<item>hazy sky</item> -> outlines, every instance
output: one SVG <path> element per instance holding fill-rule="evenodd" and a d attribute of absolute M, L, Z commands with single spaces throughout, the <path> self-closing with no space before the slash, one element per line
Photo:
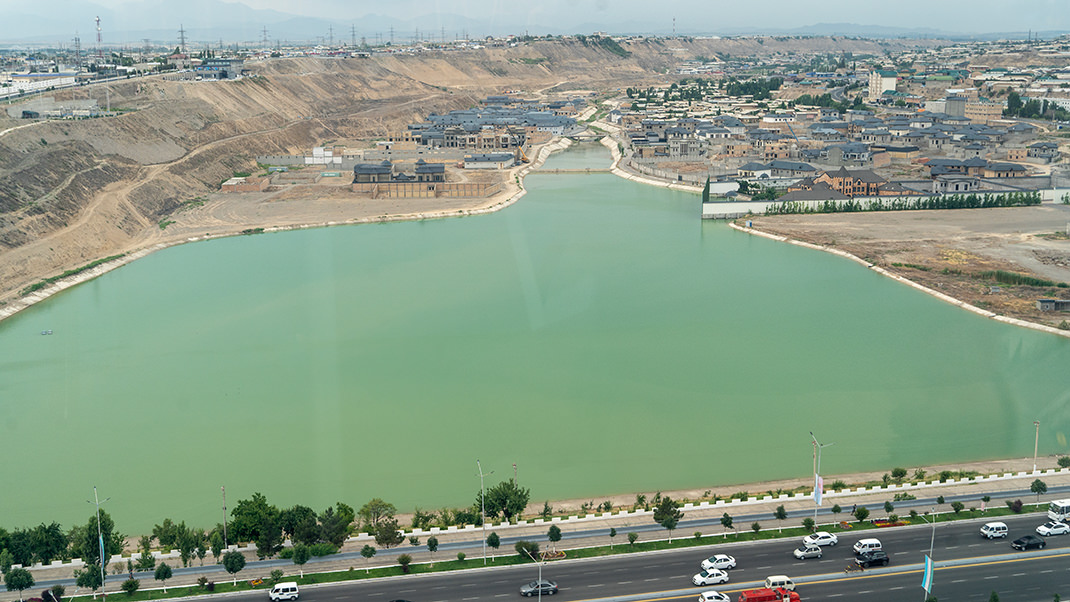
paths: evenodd
<path fill-rule="evenodd" d="M 290 0 L 240 0 L 250 7 L 321 16 L 328 12 L 343 18 L 376 14 L 403 19 L 435 13 L 449 13 L 476 19 L 489 19 L 532 25 L 551 25 L 556 23 L 623 22 L 649 23 L 659 29 L 671 28 L 675 16 L 678 28 L 716 30 L 720 27 L 763 27 L 791 28 L 819 23 L 850 23 L 904 27 L 920 27 L 948 31 L 974 32 L 1070 29 L 1070 1 L 1062 0 L 899 0 L 880 2 L 865 0 L 763 0 L 759 2 L 746 2 L 715 0 L 543 0 L 522 2 L 499 0 L 321 0 L 303 3 Z"/>

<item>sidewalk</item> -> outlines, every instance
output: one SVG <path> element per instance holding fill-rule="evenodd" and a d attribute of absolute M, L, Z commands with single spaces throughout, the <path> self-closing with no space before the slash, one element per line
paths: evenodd
<path fill-rule="evenodd" d="M 871 509 L 870 520 L 887 516 L 882 505 L 900 492 L 918 497 L 922 504 L 913 507 L 921 514 L 935 504 L 923 500 L 944 496 L 949 499 L 937 512 L 950 512 L 950 498 L 961 495 L 976 502 L 964 501 L 967 508 L 980 507 L 982 495 L 992 496 L 988 508 L 1002 508 L 1007 493 L 1028 489 L 1033 480 L 1039 478 L 1051 489 L 1070 485 L 1070 470 L 1051 470 L 980 477 L 974 480 L 899 486 L 862 491 L 826 492 L 818 524 L 831 524 L 853 519 L 849 516 L 852 505 L 865 505 Z M 463 550 L 474 567 L 481 566 L 483 529 L 471 528 L 417 533 L 421 544 L 412 547 L 407 542 L 388 550 L 377 550 L 377 555 L 369 561 L 358 555 L 365 544 L 378 548 L 370 536 L 361 534 L 348 540 L 339 553 L 356 555 L 349 559 L 334 555 L 311 561 L 303 567 L 306 573 L 395 566 L 398 553 L 411 554 L 414 563 L 430 562 L 431 556 L 426 547 L 426 538 L 433 534 L 439 539 L 439 551 L 433 556 L 436 561 L 455 560 L 457 551 Z M 565 537 L 556 547 L 563 550 L 613 544 L 626 545 L 629 528 L 654 526 L 652 511 L 623 511 L 619 514 L 561 518 L 518 525 L 487 525 L 486 533 L 496 532 L 503 540 L 527 539 L 545 544 L 549 524 L 559 525 Z M 718 520 L 726 512 L 734 518 L 736 531 L 749 529 L 752 522 L 757 521 L 766 529 L 780 527 L 773 514 L 777 506 L 783 505 L 788 514 L 784 527 L 800 526 L 803 519 L 813 516 L 814 502 L 810 495 L 801 494 L 756 500 L 685 506 L 681 527 L 676 530 L 675 538 L 690 537 L 697 530 L 706 535 L 721 535 L 724 531 Z M 298 576 L 298 567 L 287 560 L 257 562 L 254 550 L 243 550 L 249 564 L 237 576 L 239 580 L 267 578 L 272 570 L 281 568 L 287 576 Z M 209 553 L 202 571 L 198 560 L 193 559 L 193 572 L 176 575 L 166 584 L 171 587 L 195 584 L 202 575 L 215 582 L 231 581 L 232 577 L 213 561 Z M 37 583 L 73 579 L 73 566 L 69 564 L 60 567 L 34 567 L 31 571 Z M 126 577 L 124 558 L 121 574 L 113 574 L 118 562 L 113 561 L 108 567 L 107 592 L 115 592 Z M 657 529 L 640 534 L 640 542 L 667 538 L 667 531 Z M 151 574 L 134 574 L 142 583 L 142 590 L 158 587 Z M 896 514 L 906 516 L 915 501 L 894 502 Z M 498 551 L 488 550 L 488 557 L 513 555 L 512 545 L 504 543 Z M 712 525 L 696 529 L 688 528 L 687 522 L 701 519 L 714 520 Z M 18 592 L 2 591 L 0 601 L 18 600 Z M 1036 501 L 1035 495 L 1018 493 L 1011 496 L 1027 503 Z M 39 596 L 42 585 L 23 592 L 23 598 Z M 81 594 L 73 584 L 66 585 L 66 596 Z M 827 510 L 837 503 L 844 511 L 835 517 Z M 176 569 L 182 565 L 176 557 L 162 559 Z M 617 530 L 617 537 L 611 541 L 606 533 L 611 526 Z M 569 533 L 596 532 L 586 536 L 570 538 Z M 1059 497 L 1048 494 L 1041 497 L 1043 501 Z"/>

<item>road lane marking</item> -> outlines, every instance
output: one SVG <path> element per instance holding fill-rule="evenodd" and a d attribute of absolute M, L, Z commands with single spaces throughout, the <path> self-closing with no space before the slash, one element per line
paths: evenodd
<path fill-rule="evenodd" d="M 477 596 L 475 597 L 467 597 L 461 599 L 463 600 L 476 600 L 480 598 Z"/>
<path fill-rule="evenodd" d="M 983 578 L 984 580 L 988 580 L 1000 578 L 1000 576 L 996 575 L 991 575 Z"/>
<path fill-rule="evenodd" d="M 605 584 L 591 584 L 586 586 L 589 588 L 602 587 L 604 587 Z"/>
<path fill-rule="evenodd" d="M 630 584 L 633 582 L 631 581 L 620 581 L 616 583 L 619 584 Z"/>
<path fill-rule="evenodd" d="M 644 582 L 658 581 L 661 578 L 647 578 L 649 579 L 644 579 Z"/>
<path fill-rule="evenodd" d="M 1024 576 L 1027 574 L 1025 573 L 1015 573 L 1010 576 L 1014 577 Z"/>
<path fill-rule="evenodd" d="M 953 580 L 952 583 L 962 583 L 968 581 L 965 579 L 961 579 L 957 580 Z"/>
<path fill-rule="evenodd" d="M 902 586 L 897 586 L 899 587 L 895 587 L 889 588 L 889 591 L 901 590 L 905 588 Z"/>
<path fill-rule="evenodd" d="M 509 596 L 512 594 L 508 594 L 502 593 L 504 594 L 498 594 L 493 597 L 497 597 L 496 598 Z"/>

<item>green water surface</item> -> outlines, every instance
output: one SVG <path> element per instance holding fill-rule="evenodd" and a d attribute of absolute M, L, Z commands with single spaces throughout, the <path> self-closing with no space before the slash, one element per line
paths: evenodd
<path fill-rule="evenodd" d="M 838 257 L 737 233 L 722 223 L 701 222 L 698 196 L 640 185 L 605 174 L 534 174 L 526 180 L 528 195 L 500 213 L 470 218 L 330 228 L 224 239 L 167 249 L 69 290 L 0 324 L 0 526 L 9 528 L 56 520 L 66 526 L 89 519 L 92 487 L 97 485 L 121 531 L 140 534 L 167 517 L 207 527 L 221 520 L 220 486 L 226 485 L 229 506 L 259 490 L 280 507 L 300 503 L 320 509 L 339 500 L 356 507 L 379 496 L 405 509 L 469 505 L 478 489 L 477 458 L 494 483 L 514 473 L 539 501 L 688 487 L 708 488 L 811 473 L 811 431 L 833 446 L 823 454 L 824 473 L 1030 455 L 1034 420 L 1041 420 L 1040 454 L 1067 452 L 1070 341 L 976 317 Z M 609 163 L 603 147 L 586 147 L 553 157 L 548 167 L 600 167 Z"/>

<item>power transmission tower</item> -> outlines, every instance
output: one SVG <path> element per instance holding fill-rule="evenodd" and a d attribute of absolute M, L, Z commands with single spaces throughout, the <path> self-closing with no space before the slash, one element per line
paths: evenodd
<path fill-rule="evenodd" d="M 390 45 L 393 46 L 394 42 L 394 28 L 392 25 L 390 28 Z"/>
<path fill-rule="evenodd" d="M 102 30 L 100 24 L 100 18 L 98 15 L 95 19 L 96 27 L 96 39 L 98 59 L 98 64 L 104 64 L 104 58 L 102 46 Z"/>
<path fill-rule="evenodd" d="M 81 46 L 79 37 L 76 32 L 76 35 L 73 40 L 74 46 L 75 59 L 76 73 L 80 73 L 82 67 Z"/>
<path fill-rule="evenodd" d="M 355 27 L 354 25 L 351 25 L 351 46 L 356 46 Z"/>
<path fill-rule="evenodd" d="M 186 33 L 182 24 L 180 24 L 179 34 L 180 34 L 179 39 L 180 43 L 179 50 L 180 48 L 180 53 L 185 54 L 186 52 Z"/>
<path fill-rule="evenodd" d="M 329 42 L 328 46 L 333 48 L 333 25 L 329 25 Z"/>
<path fill-rule="evenodd" d="M 268 45 L 268 31 L 265 25 L 262 30 L 262 36 L 261 41 L 262 47 L 267 47 Z"/>

